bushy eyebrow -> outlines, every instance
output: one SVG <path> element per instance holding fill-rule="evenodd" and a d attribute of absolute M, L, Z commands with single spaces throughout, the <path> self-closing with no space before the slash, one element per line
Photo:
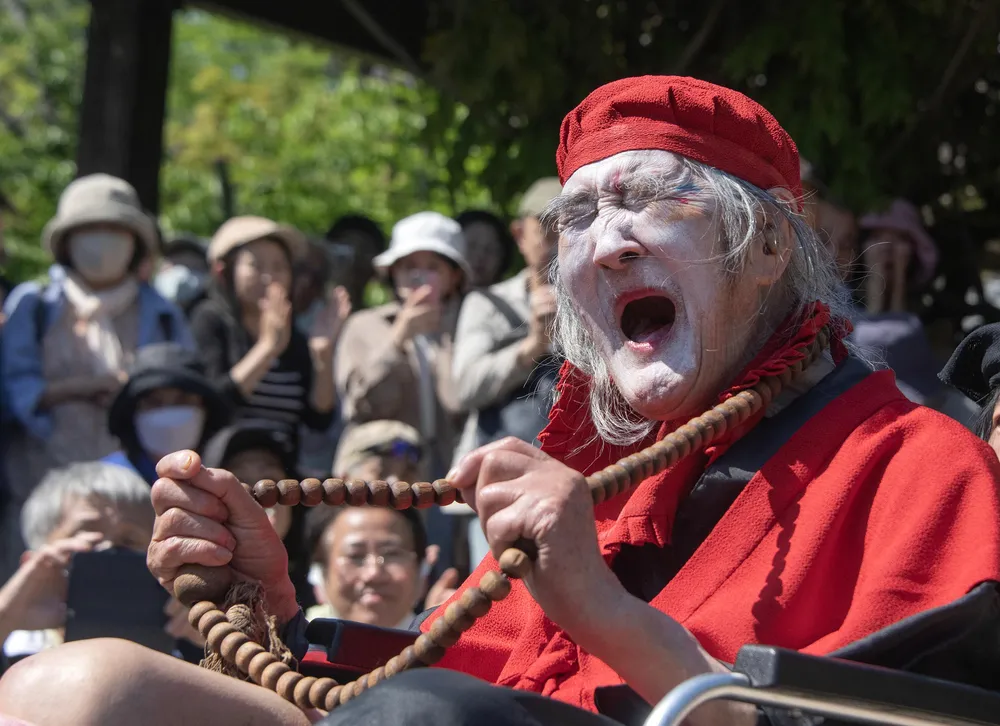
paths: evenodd
<path fill-rule="evenodd" d="M 703 191 L 688 172 L 666 178 L 649 173 L 626 169 L 613 180 L 611 193 L 618 196 L 625 207 L 639 208 L 658 201 L 674 201 L 684 204 L 689 203 L 691 197 Z M 595 187 L 588 187 L 562 194 L 550 202 L 541 216 L 541 222 L 548 228 L 557 230 L 578 222 L 596 213 L 599 193 Z"/>

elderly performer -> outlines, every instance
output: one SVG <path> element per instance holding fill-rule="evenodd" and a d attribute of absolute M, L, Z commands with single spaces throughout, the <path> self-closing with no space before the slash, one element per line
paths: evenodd
<path fill-rule="evenodd" d="M 596 90 L 564 120 L 557 159 L 564 190 L 548 211 L 559 230 L 557 339 L 568 360 L 541 450 L 507 439 L 468 454 L 448 477 L 476 508 L 495 556 L 523 536 L 539 546 L 534 570 L 451 647 L 438 667 L 395 675 L 326 717 L 329 724 L 607 724 L 635 722 L 635 702 L 653 703 L 689 676 L 726 669 L 744 643 L 767 643 L 812 653 L 915 652 L 896 643 L 923 613 L 966 601 L 998 580 L 997 457 L 958 424 L 906 400 L 887 371 L 873 372 L 844 350 L 844 302 L 833 262 L 799 215 L 799 160 L 794 142 L 765 109 L 737 92 L 688 78 L 648 77 L 620 80 Z M 174 722 L 296 724 L 308 718 L 264 689 L 194 670 L 127 645 L 102 643 L 38 657 L 0 681 L 0 712 L 45 723 L 153 723 L 169 714 Z M 263 512 L 227 471 L 203 469 L 193 452 L 180 452 L 161 460 L 153 497 L 159 517 L 148 561 L 168 588 L 183 563 L 226 565 L 266 585 L 270 611 L 287 624 L 285 641 L 292 645 L 303 622 L 286 573 L 285 555 Z M 655 441 L 728 396 L 794 364 L 823 327 L 831 332 L 830 350 L 773 400 L 766 413 L 594 510 L 583 476 Z M 752 724 L 759 715 L 746 706 L 719 702 L 692 714 L 691 724 Z M 463 590 L 498 564 L 486 559 Z M 59 703 L 38 696 L 59 689 Z"/>

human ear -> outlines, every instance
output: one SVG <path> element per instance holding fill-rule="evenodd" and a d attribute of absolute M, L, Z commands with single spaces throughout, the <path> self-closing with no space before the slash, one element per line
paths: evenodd
<path fill-rule="evenodd" d="M 747 273 L 752 276 L 758 286 L 768 287 L 778 282 L 787 268 L 795 247 L 795 235 L 791 223 L 777 208 L 765 209 L 761 232 L 751 247 L 747 266 Z M 780 202 L 793 205 L 795 200 L 789 192 L 783 188 L 774 188 L 768 192 Z"/>

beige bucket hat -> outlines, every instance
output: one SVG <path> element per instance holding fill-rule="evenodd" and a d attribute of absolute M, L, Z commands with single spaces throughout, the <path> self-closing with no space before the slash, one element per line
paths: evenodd
<path fill-rule="evenodd" d="M 105 223 L 120 225 L 135 234 L 148 256 L 154 256 L 159 250 L 159 236 L 154 220 L 143 209 L 135 189 L 127 181 L 105 174 L 94 174 L 79 178 L 68 185 L 60 197 L 56 214 L 44 228 L 42 236 L 43 246 L 58 262 L 65 258 L 65 240 L 68 233 L 74 229 L 84 225 Z"/>
<path fill-rule="evenodd" d="M 398 222 L 393 229 L 389 249 L 374 259 L 374 266 L 381 274 L 386 274 L 395 263 L 413 253 L 424 251 L 436 253 L 454 262 L 464 273 L 466 286 L 475 278 L 467 258 L 466 241 L 458 222 L 437 212 L 425 211 L 407 217 Z"/>
<path fill-rule="evenodd" d="M 308 244 L 305 235 L 291 226 L 283 225 L 266 218 L 255 216 L 241 216 L 231 218 L 220 227 L 210 241 L 207 254 L 210 263 L 222 259 L 233 250 L 260 239 L 274 238 L 286 244 L 293 260 L 304 256 Z"/>
<path fill-rule="evenodd" d="M 539 217 L 550 202 L 561 194 L 562 186 L 557 177 L 545 177 L 534 182 L 523 195 L 518 206 L 518 216 L 523 219 L 529 217 Z"/>
<path fill-rule="evenodd" d="M 416 429 L 402 422 L 393 420 L 375 420 L 348 428 L 344 433 L 338 446 L 333 471 L 336 475 L 345 475 L 365 459 L 373 448 L 390 445 L 394 442 L 400 441 L 417 448 L 421 448 L 421 437 Z"/>

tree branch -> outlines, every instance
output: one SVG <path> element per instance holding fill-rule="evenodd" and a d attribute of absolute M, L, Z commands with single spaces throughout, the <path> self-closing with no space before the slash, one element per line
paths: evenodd
<path fill-rule="evenodd" d="M 672 75 L 683 75 L 705 45 L 716 25 L 728 0 L 715 0 L 710 7 L 702 24 L 680 54 L 673 66 Z"/>
<path fill-rule="evenodd" d="M 394 39 L 385 30 L 361 5 L 357 0 L 341 0 L 342 4 L 355 19 L 393 56 L 401 63 L 406 70 L 416 77 L 422 77 L 423 73 L 419 65 L 413 57 Z"/>
<path fill-rule="evenodd" d="M 911 119 L 907 126 L 896 138 L 883 155 L 883 160 L 891 158 L 905 148 L 916 129 L 924 119 L 940 108 L 959 69 L 974 41 L 981 31 L 990 26 L 988 19 L 997 6 L 990 0 L 982 0 L 978 10 L 971 19 L 959 43 L 945 68 L 937 85 L 932 93 Z"/>

